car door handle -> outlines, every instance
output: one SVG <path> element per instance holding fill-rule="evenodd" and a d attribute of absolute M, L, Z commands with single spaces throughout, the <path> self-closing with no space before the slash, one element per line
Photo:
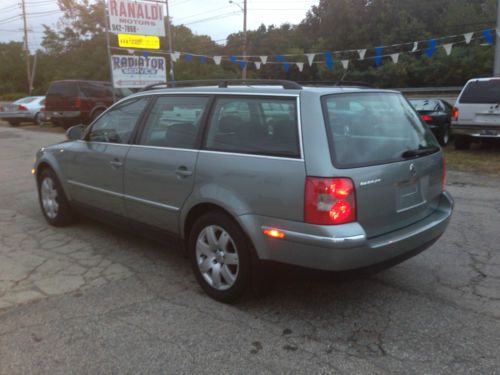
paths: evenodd
<path fill-rule="evenodd" d="M 112 167 L 115 168 L 119 168 L 123 166 L 123 162 L 120 161 L 116 159 L 114 160 L 112 160 L 109 162 Z"/>
<path fill-rule="evenodd" d="M 181 177 L 186 177 L 191 176 L 193 172 L 187 169 L 187 167 L 181 166 L 176 170 L 176 174 Z"/>

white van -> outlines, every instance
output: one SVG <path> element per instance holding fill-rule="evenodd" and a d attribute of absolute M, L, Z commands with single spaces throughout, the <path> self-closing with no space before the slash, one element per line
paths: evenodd
<path fill-rule="evenodd" d="M 462 90 L 453 108 L 451 130 L 455 138 L 455 149 L 468 149 L 472 141 L 484 139 L 500 139 L 500 77 L 491 77 L 489 78 L 478 78 L 469 80 Z"/>

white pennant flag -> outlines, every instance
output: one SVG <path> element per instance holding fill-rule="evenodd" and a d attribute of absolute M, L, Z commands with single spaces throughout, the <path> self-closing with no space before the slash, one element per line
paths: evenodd
<path fill-rule="evenodd" d="M 453 44 L 451 43 L 447 43 L 449 44 L 444 44 L 443 47 L 446 52 L 446 55 L 450 55 L 451 53 Z"/>
<path fill-rule="evenodd" d="M 134 54 L 134 50 L 132 49 L 127 49 L 127 52 L 132 55 Z"/>
<path fill-rule="evenodd" d="M 463 34 L 464 36 L 464 37 L 466 44 L 469 44 L 472 38 L 473 34 L 473 32 L 468 33 Z"/>
<path fill-rule="evenodd" d="M 414 42 L 413 44 L 413 48 L 412 48 L 411 52 L 416 52 L 418 48 L 418 42 Z"/>
<path fill-rule="evenodd" d="M 311 66 L 313 62 L 316 55 L 317 54 L 311 53 L 307 54 L 305 54 L 308 60 L 309 66 Z"/>
<path fill-rule="evenodd" d="M 390 55 L 391 58 L 394 64 L 397 64 L 398 62 L 399 57 L 399 53 L 394 53 Z"/>
<path fill-rule="evenodd" d="M 180 55 L 180 52 L 174 52 L 170 54 L 171 56 L 172 61 L 175 62 L 179 59 Z"/>
<path fill-rule="evenodd" d="M 257 62 L 254 62 L 256 68 L 258 71 L 261 67 L 261 64 L 263 63 L 259 62 L 255 61 Z"/>
<path fill-rule="evenodd" d="M 341 60 L 341 63 L 344 69 L 347 70 L 349 65 L 349 60 Z"/>
<path fill-rule="evenodd" d="M 264 63 L 264 66 L 267 62 L 268 58 L 268 56 L 260 56 L 260 59 L 263 65 Z"/>
<path fill-rule="evenodd" d="M 500 38 L 500 29 L 497 29 L 496 32 L 498 38 Z"/>
<path fill-rule="evenodd" d="M 358 49 L 357 51 L 359 56 L 359 60 L 364 60 L 365 55 L 366 53 L 366 49 Z"/>
<path fill-rule="evenodd" d="M 300 72 L 302 72 L 304 67 L 304 63 L 300 62 L 297 62 L 296 65 L 298 68 Z"/>
<path fill-rule="evenodd" d="M 213 56 L 213 59 L 216 65 L 220 65 L 221 61 L 221 56 Z"/>

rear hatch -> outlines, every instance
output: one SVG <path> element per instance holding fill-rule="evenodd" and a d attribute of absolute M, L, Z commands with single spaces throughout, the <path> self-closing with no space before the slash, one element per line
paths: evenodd
<path fill-rule="evenodd" d="M 58 111 L 75 111 L 79 110 L 79 102 L 77 99 L 80 95 L 80 91 L 77 82 L 73 81 L 56 81 L 51 83 L 47 92 L 46 97 L 45 106 L 47 112 Z"/>
<path fill-rule="evenodd" d="M 357 93 L 325 95 L 322 102 L 332 163 L 338 176 L 352 178 L 356 193 L 357 220 L 364 228 L 368 237 L 373 237 L 399 229 L 414 223 L 433 213 L 437 207 L 442 191 L 443 167 L 443 159 L 438 143 L 411 105 L 399 93 L 385 92 L 357 92 Z"/>
<path fill-rule="evenodd" d="M 455 125 L 463 125 L 493 128 L 494 130 L 497 126 L 500 131 L 500 79 L 480 79 L 469 81 L 458 99 L 456 107 L 459 109 L 458 118 Z"/>

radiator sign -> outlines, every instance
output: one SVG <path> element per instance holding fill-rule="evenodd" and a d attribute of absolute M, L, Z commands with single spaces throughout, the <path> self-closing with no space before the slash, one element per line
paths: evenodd
<path fill-rule="evenodd" d="M 107 0 L 108 8 L 110 28 L 111 32 L 117 34 L 121 33 L 128 34 L 144 35 L 165 36 L 164 17 L 164 9 L 162 4 L 154 2 L 145 2 L 130 0 Z"/>
<path fill-rule="evenodd" d="M 166 79 L 165 57 L 150 56 L 146 57 L 142 56 L 118 55 L 112 55 L 113 80 L 115 88 L 141 88 L 148 85 L 167 81 Z"/>

